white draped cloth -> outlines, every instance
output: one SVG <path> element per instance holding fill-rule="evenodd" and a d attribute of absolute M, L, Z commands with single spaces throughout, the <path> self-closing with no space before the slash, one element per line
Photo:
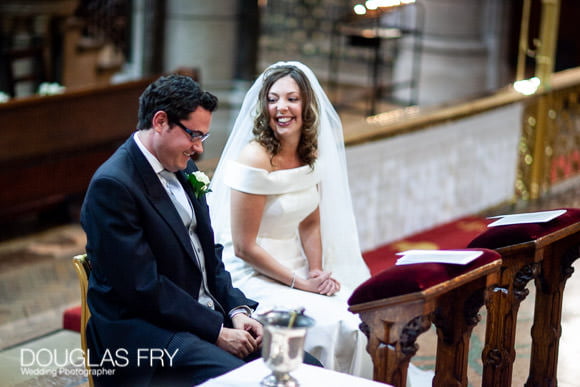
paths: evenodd
<path fill-rule="evenodd" d="M 386 384 L 331 371 L 320 367 L 313 366 L 306 364 L 302 364 L 295 370 L 291 371 L 290 375 L 297 380 L 300 386 L 305 387 L 319 387 L 323 386 L 344 387 L 386 387 L 391 386 Z M 228 373 L 205 382 L 199 387 L 255 387 L 267 376 L 272 374 L 272 371 L 267 367 L 262 359 L 258 359 L 248 363 Z"/>

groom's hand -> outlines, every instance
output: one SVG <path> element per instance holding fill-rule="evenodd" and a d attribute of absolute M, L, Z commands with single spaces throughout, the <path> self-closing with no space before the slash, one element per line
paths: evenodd
<path fill-rule="evenodd" d="M 240 329 L 222 327 L 216 342 L 217 346 L 238 357 L 243 359 L 258 349 L 257 341 L 248 331 Z"/>
<path fill-rule="evenodd" d="M 243 313 L 237 313 L 232 319 L 233 327 L 237 329 L 241 329 L 246 331 L 250 333 L 256 340 L 257 346 L 260 347 L 262 342 L 263 334 L 263 325 L 259 322 Z"/>

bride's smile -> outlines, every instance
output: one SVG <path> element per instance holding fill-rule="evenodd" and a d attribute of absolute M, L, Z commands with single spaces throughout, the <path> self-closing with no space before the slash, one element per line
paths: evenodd
<path fill-rule="evenodd" d="M 270 126 L 277 136 L 283 136 L 289 134 L 300 134 L 303 124 L 302 116 L 303 104 L 299 87 L 295 80 L 289 76 L 285 76 L 276 81 L 272 86 L 268 95 L 268 111 L 270 118 L 269 122 Z"/>

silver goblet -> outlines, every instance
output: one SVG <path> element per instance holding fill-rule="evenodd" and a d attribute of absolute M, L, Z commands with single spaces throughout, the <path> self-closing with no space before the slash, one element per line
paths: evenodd
<path fill-rule="evenodd" d="M 273 310 L 260 315 L 256 318 L 264 325 L 264 332 L 262 352 L 262 356 L 267 367 L 273 372 L 261 381 L 261 385 L 267 387 L 292 387 L 299 386 L 298 381 L 289 374 L 294 370 L 303 362 L 304 352 L 304 342 L 308 326 L 309 327 L 315 324 L 315 320 L 303 314 L 304 308 L 297 310 Z"/>

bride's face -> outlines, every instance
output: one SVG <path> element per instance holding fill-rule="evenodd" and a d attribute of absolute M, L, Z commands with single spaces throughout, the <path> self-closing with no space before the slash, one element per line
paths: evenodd
<path fill-rule="evenodd" d="M 268 101 L 269 124 L 274 133 L 277 138 L 285 137 L 294 135 L 300 137 L 303 123 L 302 115 L 303 107 L 302 98 L 299 87 L 295 80 L 290 76 L 286 76 L 276 81 L 270 89 L 267 97 Z"/>

